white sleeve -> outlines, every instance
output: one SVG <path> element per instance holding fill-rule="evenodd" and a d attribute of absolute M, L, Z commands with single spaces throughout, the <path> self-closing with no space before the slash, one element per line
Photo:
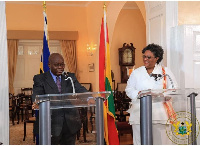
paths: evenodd
<path fill-rule="evenodd" d="M 132 99 L 132 101 L 136 101 L 138 93 L 139 92 L 136 88 L 137 80 L 136 76 L 136 72 L 133 71 L 129 78 L 127 82 L 127 85 L 125 90 L 128 97 Z"/>

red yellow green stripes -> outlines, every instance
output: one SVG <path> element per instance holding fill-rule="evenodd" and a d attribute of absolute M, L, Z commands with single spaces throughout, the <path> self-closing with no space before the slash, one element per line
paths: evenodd
<path fill-rule="evenodd" d="M 102 91 L 111 91 L 111 95 L 109 96 L 108 100 L 104 102 L 104 137 L 107 145 L 119 145 L 119 142 L 117 129 L 115 123 L 115 113 L 114 100 L 112 90 L 112 86 L 111 71 L 110 56 L 110 52 L 108 34 L 108 30 L 106 22 L 106 18 L 105 5 L 104 8 L 104 16 L 102 20 L 100 36 L 99 58 L 99 90 Z"/>

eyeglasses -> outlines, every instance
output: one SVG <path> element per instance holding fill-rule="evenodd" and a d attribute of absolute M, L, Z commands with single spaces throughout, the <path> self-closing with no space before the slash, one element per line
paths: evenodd
<path fill-rule="evenodd" d="M 58 66 L 62 67 L 65 67 L 65 64 L 64 63 L 60 64 L 58 63 L 53 65 L 56 67 L 60 67 Z"/>
<path fill-rule="evenodd" d="M 143 57 L 142 55 L 143 59 L 147 58 L 148 59 L 154 58 L 156 57 L 148 56 L 143 55 Z"/>

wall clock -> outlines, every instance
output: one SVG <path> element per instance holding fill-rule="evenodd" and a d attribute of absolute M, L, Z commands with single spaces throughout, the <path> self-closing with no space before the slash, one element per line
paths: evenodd
<path fill-rule="evenodd" d="M 119 61 L 121 76 L 121 83 L 126 83 L 129 77 L 127 71 L 130 67 L 130 69 L 133 68 L 134 64 L 135 66 L 135 48 L 131 42 L 130 45 L 125 43 L 124 43 L 122 48 L 120 48 L 118 49 L 119 53 Z"/>

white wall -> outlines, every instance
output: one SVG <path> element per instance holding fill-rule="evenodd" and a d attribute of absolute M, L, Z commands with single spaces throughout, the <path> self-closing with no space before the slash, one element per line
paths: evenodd
<path fill-rule="evenodd" d="M 8 87 L 9 89 L 8 80 L 8 63 L 7 44 L 7 34 L 6 23 L 5 6 L 5 2 L 1 1 L 0 4 L 0 44 L 0 84 L 0 99 L 1 97 L 0 104 L 0 143 L 1 141 L 4 145 L 8 145 L 9 143 L 9 95 Z"/>
<path fill-rule="evenodd" d="M 151 1 L 147 2 L 146 0 L 145 4 L 146 10 L 146 32 L 147 44 L 151 43 L 155 43 L 160 45 L 163 47 L 164 51 L 164 57 L 162 62 L 164 66 L 166 66 L 170 68 L 170 29 L 173 27 L 178 25 L 178 2 L 164 1 Z"/>

